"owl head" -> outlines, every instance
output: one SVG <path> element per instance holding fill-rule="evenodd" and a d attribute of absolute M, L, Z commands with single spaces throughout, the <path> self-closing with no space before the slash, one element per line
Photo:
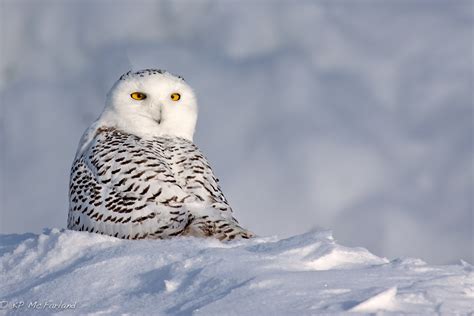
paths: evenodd
<path fill-rule="evenodd" d="M 129 72 L 121 76 L 108 93 L 105 108 L 98 121 L 104 126 L 116 128 L 123 131 L 140 137 L 167 136 L 181 137 L 192 140 L 197 119 L 197 101 L 193 91 L 183 78 L 162 70 L 154 69 L 146 69 L 134 72 Z"/>

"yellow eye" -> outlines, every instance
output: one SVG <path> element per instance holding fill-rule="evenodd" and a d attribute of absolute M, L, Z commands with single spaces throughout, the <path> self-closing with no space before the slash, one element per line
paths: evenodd
<path fill-rule="evenodd" d="M 170 97 L 172 99 L 170 100 L 176 101 L 180 100 L 181 96 L 179 93 L 172 93 Z"/>
<path fill-rule="evenodd" d="M 130 95 L 131 97 L 132 98 L 136 100 L 143 100 L 147 98 L 146 94 L 139 92 L 134 92 Z"/>

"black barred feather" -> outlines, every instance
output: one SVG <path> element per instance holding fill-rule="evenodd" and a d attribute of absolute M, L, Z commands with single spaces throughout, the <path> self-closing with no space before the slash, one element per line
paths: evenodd
<path fill-rule="evenodd" d="M 183 138 L 175 137 L 157 137 L 145 139 L 110 128 L 103 128 L 98 131 L 90 145 L 73 163 L 70 181 L 70 208 L 68 218 L 68 228 L 74 230 L 94 232 L 126 239 L 158 239 L 181 235 L 212 236 L 222 240 L 230 240 L 237 237 L 244 238 L 253 237 L 252 233 L 242 228 L 232 216 L 232 210 L 222 192 L 207 160 L 193 143 Z"/>

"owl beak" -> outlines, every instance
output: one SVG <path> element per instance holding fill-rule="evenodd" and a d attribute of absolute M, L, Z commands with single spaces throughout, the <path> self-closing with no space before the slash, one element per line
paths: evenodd
<path fill-rule="evenodd" d="M 160 125 L 163 119 L 163 114 L 162 107 L 161 103 L 157 103 L 159 104 L 154 105 L 158 107 L 158 109 L 153 109 L 158 111 L 153 111 L 156 112 L 154 113 L 159 112 L 159 115 L 152 115 L 153 119 Z"/>
<path fill-rule="evenodd" d="M 162 113 L 163 113 L 161 104 L 160 103 L 159 112 L 160 116 L 159 114 L 158 124 L 161 124 L 163 116 Z"/>

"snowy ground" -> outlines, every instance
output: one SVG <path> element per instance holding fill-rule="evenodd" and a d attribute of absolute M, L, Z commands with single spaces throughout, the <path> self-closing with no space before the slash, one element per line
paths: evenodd
<path fill-rule="evenodd" d="M 362 248 L 349 248 L 337 244 L 328 231 L 313 232 L 285 239 L 267 237 L 224 244 L 218 241 L 189 238 L 180 238 L 162 241 L 129 241 L 93 234 L 53 229 L 39 235 L 29 234 L 0 235 L 0 299 L 4 314 L 24 314 L 35 309 L 28 304 L 35 304 L 38 315 L 57 312 L 68 314 L 80 312 L 104 315 L 116 315 L 123 313 L 150 315 L 283 315 L 287 314 L 302 315 L 338 312 L 368 312 L 385 311 L 398 313 L 474 313 L 474 282 L 472 266 L 464 262 L 447 266 L 432 266 L 418 259 L 397 259 L 391 261 L 374 255 Z M 52 304 L 63 304 L 64 309 L 51 308 Z"/>

